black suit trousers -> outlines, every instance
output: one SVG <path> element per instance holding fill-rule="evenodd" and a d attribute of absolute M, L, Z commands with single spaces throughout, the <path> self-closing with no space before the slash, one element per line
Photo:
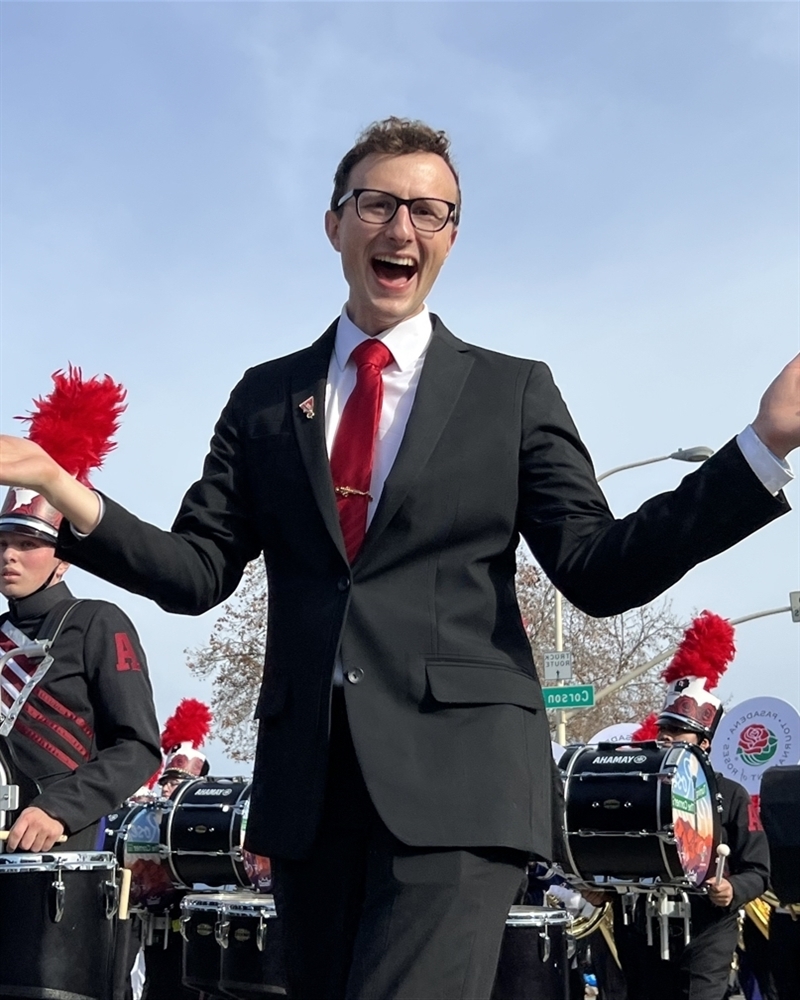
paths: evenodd
<path fill-rule="evenodd" d="M 441 1000 L 457 998 L 484 1000 L 491 994 L 507 913 L 524 880 L 527 854 L 507 848 L 468 849 L 409 848 L 391 834 L 378 815 L 368 795 L 350 736 L 342 691 L 333 690 L 331 750 L 323 818 L 311 856 L 305 860 L 273 858 L 275 899 L 284 924 L 289 991 L 292 1000 Z"/>

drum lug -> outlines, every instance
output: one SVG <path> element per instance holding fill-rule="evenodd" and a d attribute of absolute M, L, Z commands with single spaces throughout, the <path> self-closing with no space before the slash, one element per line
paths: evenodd
<path fill-rule="evenodd" d="M 266 944 L 267 928 L 267 922 L 262 914 L 259 915 L 259 922 L 257 930 L 256 939 L 257 948 L 259 952 L 263 952 Z"/>
<path fill-rule="evenodd" d="M 546 927 L 539 932 L 539 952 L 542 963 L 546 963 L 549 961 L 551 953 L 551 943 L 547 929 Z"/>
<path fill-rule="evenodd" d="M 229 944 L 229 934 L 230 922 L 228 918 L 223 914 L 216 922 L 214 931 L 217 944 L 223 949 L 227 949 Z"/>
<path fill-rule="evenodd" d="M 53 919 L 56 923 L 61 921 L 64 915 L 65 903 L 66 887 L 61 878 L 61 870 L 57 869 L 56 880 L 51 884 L 54 891 L 54 914 Z"/>
<path fill-rule="evenodd" d="M 182 914 L 180 918 L 180 932 L 181 936 L 185 942 L 188 942 L 189 940 L 187 929 L 189 923 L 191 918 L 190 914 Z"/>
<path fill-rule="evenodd" d="M 120 892 L 119 887 L 115 881 L 106 881 L 103 885 L 105 897 L 105 911 L 107 919 L 111 920 L 118 911 L 119 901 L 119 896 Z"/>

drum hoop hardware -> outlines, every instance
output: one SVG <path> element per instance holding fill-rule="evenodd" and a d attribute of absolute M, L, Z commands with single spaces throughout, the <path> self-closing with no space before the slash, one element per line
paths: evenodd
<path fill-rule="evenodd" d="M 180 918 L 180 934 L 184 941 L 188 943 L 189 939 L 187 928 L 191 918 L 191 914 L 182 914 Z"/>
<path fill-rule="evenodd" d="M 263 952 L 265 947 L 268 927 L 268 923 L 262 911 L 259 915 L 259 922 L 256 935 L 256 942 L 258 952 Z"/>
<path fill-rule="evenodd" d="M 229 939 L 230 921 L 223 909 L 222 913 L 215 923 L 214 934 L 217 943 L 222 949 L 227 949 L 229 945 Z"/>
<path fill-rule="evenodd" d="M 65 904 L 66 886 L 62 879 L 62 870 L 59 865 L 56 872 L 56 878 L 51 885 L 55 892 L 55 906 L 53 919 L 55 923 L 59 923 L 63 919 Z"/>
<path fill-rule="evenodd" d="M 551 954 L 551 943 L 546 924 L 539 932 L 539 949 L 540 957 L 543 963 L 547 963 L 549 961 Z"/>
<path fill-rule="evenodd" d="M 599 778 L 634 779 L 640 779 L 644 781 L 648 781 L 660 776 L 660 773 L 648 773 L 639 771 L 629 772 L 597 771 L 586 771 L 574 776 L 579 782 L 589 778 Z"/>
<path fill-rule="evenodd" d="M 107 881 L 103 882 L 103 887 L 105 899 L 105 911 L 106 919 L 110 920 L 114 917 L 118 910 L 119 906 L 120 891 L 119 886 L 116 881 Z"/>
<path fill-rule="evenodd" d="M 222 850 L 212 851 L 194 851 L 182 849 L 173 849 L 170 853 L 175 855 L 182 856 L 218 857 L 233 857 L 236 861 L 242 858 L 236 856 L 236 851 L 226 851 Z M 158 845 L 163 847 L 165 845 Z"/>

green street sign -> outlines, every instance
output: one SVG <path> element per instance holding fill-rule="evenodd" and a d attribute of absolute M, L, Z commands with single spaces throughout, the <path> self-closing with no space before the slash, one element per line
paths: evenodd
<path fill-rule="evenodd" d="M 595 703 L 595 696 L 594 685 L 579 685 L 575 686 L 553 687 L 543 688 L 545 709 L 567 709 L 592 708 Z"/>

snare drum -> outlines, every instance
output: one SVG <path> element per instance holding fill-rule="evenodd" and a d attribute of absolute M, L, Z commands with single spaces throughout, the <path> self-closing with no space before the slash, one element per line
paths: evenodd
<path fill-rule="evenodd" d="M 184 985 L 198 991 L 213 994 L 220 994 L 221 954 L 218 926 L 222 919 L 223 903 L 237 899 L 237 893 L 223 892 L 224 893 L 190 894 L 181 899 L 180 929 L 183 940 L 182 978 Z"/>
<path fill-rule="evenodd" d="M 221 948 L 220 989 L 239 1000 L 264 1000 L 265 995 L 286 994 L 286 979 L 284 970 L 281 925 L 277 915 L 273 897 L 251 892 L 243 892 L 231 900 L 224 901 L 221 908 L 218 939 Z"/>
<path fill-rule="evenodd" d="M 712 873 L 720 831 L 719 815 L 716 806 L 716 779 L 704 753 L 696 746 L 678 742 L 666 746 L 650 741 L 632 746 L 610 743 L 568 748 L 559 766 L 564 770 L 565 824 L 567 839 L 566 870 L 588 883 L 600 884 L 608 877 L 637 884 L 658 881 L 699 887 Z"/>
<path fill-rule="evenodd" d="M 494 987 L 491 1000 L 527 1000 L 532 997 L 545 997 L 549 1000 L 569 1000 L 569 969 L 566 934 L 571 924 L 571 916 L 563 910 L 531 906 L 512 906 L 506 924 Z"/>
<path fill-rule="evenodd" d="M 113 855 L 105 852 L 63 852 L 59 854 L 0 854 L 0 994 L 33 998 L 62 998 L 66 1000 L 111 1000 L 115 919 L 118 903 L 117 868 Z"/>
<path fill-rule="evenodd" d="M 214 886 L 234 885 L 266 891 L 271 887 L 270 860 L 243 850 L 243 844 L 250 801 L 251 783 L 236 779 L 214 779 L 200 778 L 182 783 L 173 794 L 161 823 L 161 843 L 166 847 L 167 863 L 172 880 L 178 885 L 191 888 L 199 884 Z"/>

